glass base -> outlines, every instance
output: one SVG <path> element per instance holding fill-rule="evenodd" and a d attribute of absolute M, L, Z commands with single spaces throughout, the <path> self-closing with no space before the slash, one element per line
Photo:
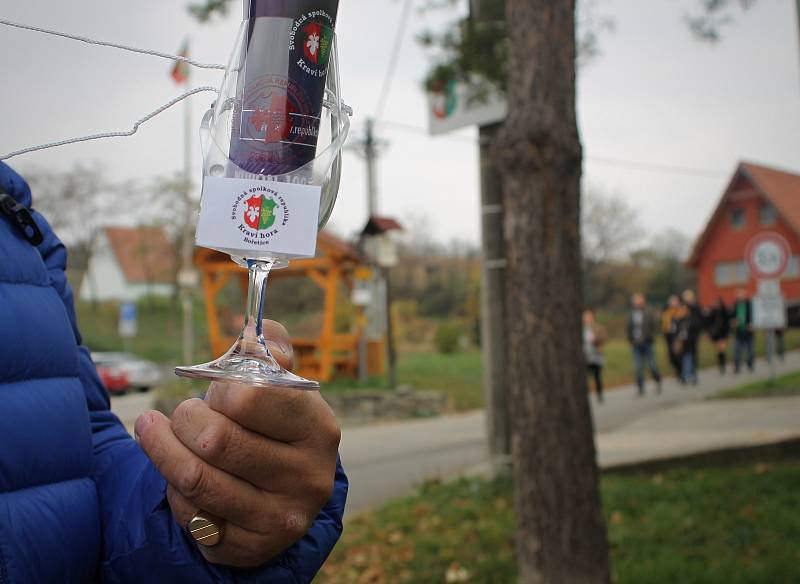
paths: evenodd
<path fill-rule="evenodd" d="M 222 357 L 209 363 L 192 366 L 182 366 L 174 368 L 176 375 L 187 378 L 214 381 L 225 381 L 258 387 L 276 387 L 311 391 L 320 390 L 320 383 L 295 375 L 283 368 L 272 356 L 263 339 L 247 341 L 241 336 L 231 350 Z"/>

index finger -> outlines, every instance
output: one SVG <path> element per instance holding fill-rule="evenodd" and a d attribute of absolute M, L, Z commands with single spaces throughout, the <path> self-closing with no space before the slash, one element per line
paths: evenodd
<path fill-rule="evenodd" d="M 335 419 L 328 405 L 318 392 L 274 387 L 256 387 L 232 383 L 216 382 L 211 385 L 205 399 L 213 409 L 252 431 L 275 440 L 287 443 L 297 443 L 311 439 L 317 434 L 327 437 L 338 431 L 338 425 L 334 429 Z"/>

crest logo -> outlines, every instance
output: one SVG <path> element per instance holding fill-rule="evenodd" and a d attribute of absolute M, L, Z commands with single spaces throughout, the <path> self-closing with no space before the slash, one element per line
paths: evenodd
<path fill-rule="evenodd" d="M 275 210 L 278 205 L 272 198 L 262 195 L 254 196 L 245 201 L 244 210 L 244 220 L 246 225 L 252 229 L 257 231 L 266 230 L 272 227 L 275 223 L 276 217 Z"/>
<path fill-rule="evenodd" d="M 290 52 L 295 65 L 309 75 L 321 78 L 325 76 L 333 48 L 334 31 L 333 26 L 333 21 L 329 14 L 322 9 L 301 15 L 295 22 L 290 33 Z"/>
<path fill-rule="evenodd" d="M 329 28 L 320 23 L 312 22 L 303 28 L 303 32 L 307 35 L 303 47 L 304 53 L 307 59 L 315 65 L 326 67 L 329 60 L 332 44 L 333 31 Z"/>
<path fill-rule="evenodd" d="M 241 234 L 243 243 L 250 245 L 263 246 L 269 246 L 271 238 L 279 234 L 282 228 L 288 226 L 290 219 L 290 213 L 285 197 L 274 189 L 264 186 L 255 186 L 240 193 L 234 202 L 229 220 L 238 224 L 238 230 Z"/>

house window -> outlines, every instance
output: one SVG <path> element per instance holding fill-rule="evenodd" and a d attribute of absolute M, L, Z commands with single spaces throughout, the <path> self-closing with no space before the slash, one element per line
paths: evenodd
<path fill-rule="evenodd" d="M 759 214 L 760 225 L 771 225 L 777 222 L 777 210 L 772 204 L 766 203 L 760 207 Z"/>
<path fill-rule="evenodd" d="M 740 208 L 736 208 L 731 211 L 731 227 L 735 229 L 739 229 L 745 227 L 745 213 L 744 209 Z"/>
<path fill-rule="evenodd" d="M 742 260 L 737 262 L 720 262 L 715 265 L 715 284 L 720 287 L 746 284 L 749 279 L 749 269 L 747 263 Z"/>

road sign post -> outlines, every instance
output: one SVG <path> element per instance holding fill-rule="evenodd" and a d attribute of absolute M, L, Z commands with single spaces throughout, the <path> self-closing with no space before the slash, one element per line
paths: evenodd
<path fill-rule="evenodd" d="M 135 303 L 129 302 L 121 304 L 120 309 L 118 333 L 123 340 L 123 347 L 125 351 L 129 351 L 130 347 L 130 340 L 136 336 L 138 331 L 137 320 L 137 308 Z"/>
<path fill-rule="evenodd" d="M 786 270 L 791 256 L 791 249 L 785 238 L 775 232 L 767 232 L 756 235 L 748 244 L 746 250 L 746 258 L 749 265 L 751 274 L 757 281 L 758 287 L 756 296 L 752 300 L 753 329 L 767 331 L 767 356 L 770 369 L 770 382 L 774 381 L 775 377 L 774 355 L 775 351 L 775 331 L 786 328 L 786 305 L 781 291 L 780 278 Z"/>

